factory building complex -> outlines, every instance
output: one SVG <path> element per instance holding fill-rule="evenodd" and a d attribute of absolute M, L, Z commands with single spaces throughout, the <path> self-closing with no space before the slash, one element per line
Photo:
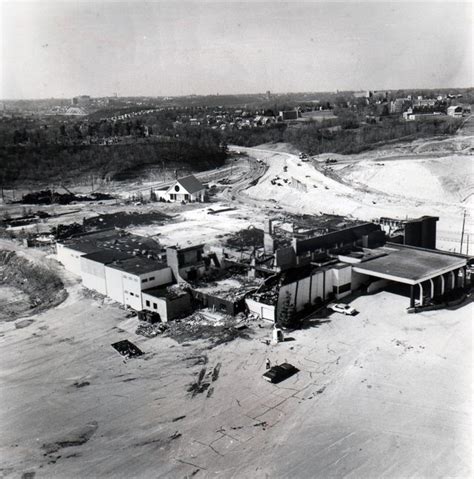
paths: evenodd
<path fill-rule="evenodd" d="M 356 291 L 369 294 L 384 288 L 406 296 L 408 310 L 416 311 L 435 303 L 441 303 L 456 292 L 465 291 L 471 284 L 467 256 L 435 250 L 437 217 L 423 217 L 416 220 L 403 221 L 385 218 L 373 223 L 361 223 L 334 231 L 299 230 L 282 236 L 270 219 L 264 226 L 263 246 L 255 251 L 248 259 L 237 259 L 224 250 L 206 251 L 206 245 L 202 244 L 181 248 L 177 246 L 164 247 L 152 239 L 133 235 L 116 229 L 103 230 L 82 235 L 57 243 L 57 259 L 71 272 L 81 277 L 84 286 L 138 312 L 148 312 L 157 320 L 165 322 L 189 314 L 195 309 L 208 308 L 229 315 L 247 313 L 271 321 L 278 321 L 279 314 L 283 309 L 299 316 L 331 301 L 339 300 Z"/>

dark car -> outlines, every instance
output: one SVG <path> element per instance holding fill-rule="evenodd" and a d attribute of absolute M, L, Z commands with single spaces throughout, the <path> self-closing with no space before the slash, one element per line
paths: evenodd
<path fill-rule="evenodd" d="M 265 373 L 263 375 L 264 379 L 272 383 L 278 383 L 296 374 L 299 370 L 291 364 L 287 363 L 283 363 L 280 365 L 276 365 L 271 368 Z"/>

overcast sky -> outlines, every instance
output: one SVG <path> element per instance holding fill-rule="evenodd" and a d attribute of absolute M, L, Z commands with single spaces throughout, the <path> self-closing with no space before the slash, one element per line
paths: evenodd
<path fill-rule="evenodd" d="M 80 94 L 99 96 L 112 95 L 115 91 L 121 96 L 207 94 L 274 92 L 329 91 L 337 90 L 460 87 L 472 86 L 472 3 L 436 2 L 291 2 L 267 1 L 237 2 L 171 1 L 165 2 L 55 1 L 42 0 L 35 2 L 0 2 L 1 25 L 0 46 L 1 59 L 0 98 L 17 98 L 69 97 Z"/>

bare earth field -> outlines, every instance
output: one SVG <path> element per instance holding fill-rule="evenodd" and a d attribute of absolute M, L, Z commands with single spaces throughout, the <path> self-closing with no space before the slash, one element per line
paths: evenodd
<path fill-rule="evenodd" d="M 349 318 L 336 313 L 312 321 L 309 327 L 288 334 L 292 339 L 274 346 L 264 344 L 272 332 L 266 324 L 251 323 L 244 338 L 214 347 L 206 340 L 195 338 L 181 344 L 165 335 L 149 339 L 134 334 L 138 321 L 112 302 L 83 291 L 77 278 L 55 265 L 68 293 L 64 303 L 38 314 L 0 323 L 0 477 L 23 478 L 129 477 L 322 478 L 469 478 L 473 476 L 472 453 L 472 302 L 458 308 L 411 315 L 404 312 L 409 299 L 386 292 L 354 298 L 351 302 L 361 314 Z M 285 213 L 334 213 L 361 219 L 431 215 L 440 215 L 438 247 L 458 251 L 462 216 L 467 209 L 466 231 L 473 236 L 472 208 L 472 135 L 452 138 L 396 145 L 354 156 L 322 155 L 304 163 L 285 144 L 244 150 L 252 157 L 265 160 L 266 166 L 244 159 L 248 166 L 228 167 L 205 177 L 209 182 L 230 177 L 229 185 L 220 187 L 214 202 L 206 205 L 149 204 L 125 206 L 118 201 L 42 208 L 58 215 L 37 226 L 46 232 L 51 225 L 117 212 L 164 212 L 171 219 L 127 227 L 130 231 L 158 238 L 164 244 L 194 244 L 200 242 L 219 248 L 226 235 L 250 226 L 261 227 L 264 218 Z M 267 357 L 273 364 L 288 361 L 300 369 L 298 374 L 276 386 L 262 380 Z M 12 249 L 33 262 L 44 263 L 48 254 L 0 239 L 0 249 Z M 146 354 L 126 361 L 110 345 L 127 338 Z M 152 181 L 126 185 L 110 185 L 110 191 L 123 195 L 149 191 Z M 7 285 L 0 292 L 0 302 L 14 307 L 20 296 Z M 204 392 L 194 394 L 190 388 L 201 377 L 210 384 Z M 235 205 L 236 209 L 209 216 L 208 208 L 217 209 Z M 325 165 L 327 157 L 339 159 L 337 163 Z"/>
<path fill-rule="evenodd" d="M 68 298 L 62 305 L 35 317 L 29 326 L 17 330 L 14 323 L 0 323 L 2 368 L 1 379 L 1 469 L 4 477 L 18 477 L 27 472 L 35 472 L 37 477 L 253 477 L 470 477 L 472 466 L 470 462 L 472 422 L 472 309 L 470 303 L 456 310 L 409 315 L 404 312 L 408 299 L 388 293 L 356 298 L 352 303 L 361 313 L 353 318 L 335 313 L 306 329 L 289 334 L 294 339 L 271 347 L 258 340 L 270 336 L 268 327 L 251 326 L 248 339 L 241 339 L 209 349 L 209 343 L 199 340 L 179 344 L 167 337 L 148 339 L 134 334 L 136 319 L 125 319 L 125 311 L 107 302 L 83 294 L 78 283 L 68 276 Z M 289 361 L 301 370 L 296 376 L 276 386 L 262 380 L 266 357 L 274 363 Z M 128 338 L 144 351 L 144 356 L 126 361 L 113 350 L 110 343 Z M 188 390 L 204 367 L 213 391 L 192 395 Z"/>
<path fill-rule="evenodd" d="M 308 162 L 302 162 L 294 153 L 287 153 L 283 145 L 246 149 L 247 153 L 265 161 L 269 168 L 258 184 L 245 191 L 241 196 L 254 203 L 267 204 L 269 199 L 274 200 L 284 209 L 296 213 L 318 214 L 323 213 L 336 214 L 369 221 L 384 216 L 402 219 L 427 215 L 439 216 L 437 248 L 459 252 L 464 210 L 467 214 L 465 233 L 474 238 L 474 220 L 472 215 L 474 184 L 474 169 L 472 152 L 474 147 L 474 136 L 459 136 L 449 140 L 434 140 L 430 142 L 414 142 L 407 145 L 397 145 L 357 155 L 345 155 L 325 154 L 317 156 Z M 329 165 L 324 162 L 329 158 L 338 161 Z M 421 147 L 424 153 L 417 153 Z"/>

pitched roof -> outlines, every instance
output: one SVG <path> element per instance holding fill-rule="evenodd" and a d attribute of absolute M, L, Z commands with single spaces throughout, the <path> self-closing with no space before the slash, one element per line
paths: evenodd
<path fill-rule="evenodd" d="M 202 183 L 194 176 L 193 175 L 189 175 L 189 176 L 177 179 L 177 181 L 187 192 L 191 194 L 204 189 L 204 187 Z"/>

